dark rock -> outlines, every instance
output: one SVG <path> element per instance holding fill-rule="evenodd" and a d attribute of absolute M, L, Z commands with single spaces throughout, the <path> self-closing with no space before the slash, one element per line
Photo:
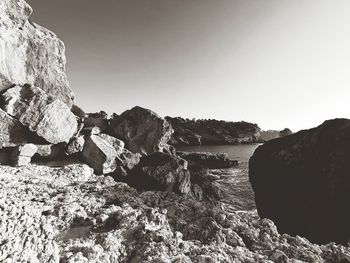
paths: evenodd
<path fill-rule="evenodd" d="M 84 122 L 84 127 L 87 128 L 97 127 L 99 128 L 101 132 L 105 133 L 107 130 L 109 122 L 108 115 L 106 112 L 102 111 L 101 111 L 97 113 L 89 113 L 85 115 Z"/>
<path fill-rule="evenodd" d="M 111 135 L 124 141 L 127 149 L 135 153 L 147 154 L 159 151 L 163 151 L 169 149 L 168 141 L 170 140 L 173 130 L 168 122 L 150 110 L 142 108 L 137 106 L 123 113 L 119 116 L 115 115 L 110 124 L 111 125 L 110 130 Z"/>
<path fill-rule="evenodd" d="M 179 117 L 175 118 L 170 117 L 166 117 L 166 119 L 172 126 L 174 130 L 173 136 L 170 142 L 174 145 L 224 145 L 229 144 L 252 143 L 257 142 L 260 132 L 258 125 L 246 122 L 230 122 L 214 120 L 194 120 L 184 119 Z"/>
<path fill-rule="evenodd" d="M 46 140 L 47 142 L 55 144 L 63 142 L 68 142 L 73 135 L 77 132 L 77 119 L 68 106 L 63 102 L 48 95 L 42 90 L 40 88 L 32 87 L 28 85 L 16 86 L 7 90 L 2 96 L 4 103 L 4 110 L 10 115 L 17 119 L 23 125 L 29 128 L 29 130 L 35 133 Z"/>
<path fill-rule="evenodd" d="M 177 155 L 184 159 L 189 160 L 204 166 L 205 167 L 211 169 L 217 169 L 228 168 L 238 166 L 238 161 L 236 160 L 231 160 L 227 154 L 223 153 L 198 152 L 185 152 L 179 151 L 178 150 Z"/>
<path fill-rule="evenodd" d="M 127 183 L 139 190 L 147 191 L 150 190 L 155 190 L 169 192 L 174 192 L 181 195 L 185 195 L 189 194 L 191 189 L 190 174 L 187 168 L 187 161 L 181 158 L 171 155 L 159 152 L 158 152 L 142 157 L 140 162 L 131 172 L 127 179 Z"/>
<path fill-rule="evenodd" d="M 10 147 L 20 145 L 24 143 L 26 143 L 27 139 L 26 136 L 26 132 L 27 132 L 24 126 L 17 120 L 13 118 L 4 111 L 0 109 L 0 148 L 6 147 Z"/>
<path fill-rule="evenodd" d="M 65 156 L 65 147 L 67 147 L 63 144 L 42 144 L 40 145 L 36 145 L 37 149 L 37 150 L 33 158 L 34 161 L 39 162 L 43 161 L 45 162 L 51 160 L 56 160 Z"/>
<path fill-rule="evenodd" d="M 292 135 L 270 141 L 259 147 L 251 158 L 249 165 L 249 178 L 255 193 L 256 204 L 260 216 L 269 218 L 273 220 L 281 233 L 304 236 L 317 243 L 323 243 L 331 241 L 346 243 L 350 237 L 349 223 L 350 219 L 350 212 L 347 208 L 350 197 L 350 139 L 350 120 L 344 119 L 336 119 L 325 122 L 317 128 L 301 131 Z"/>

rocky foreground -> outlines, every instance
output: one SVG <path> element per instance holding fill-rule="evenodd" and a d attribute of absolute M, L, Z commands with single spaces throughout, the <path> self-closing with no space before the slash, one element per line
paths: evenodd
<path fill-rule="evenodd" d="M 94 175 L 92 169 L 83 164 L 71 164 L 60 168 L 33 165 L 17 168 L 0 166 L 0 238 L 0 262 L 350 262 L 350 249 L 330 244 L 323 246 L 312 244 L 303 238 L 280 235 L 271 220 L 260 219 L 254 211 L 229 213 L 209 204 L 158 191 L 148 191 L 140 193 L 123 183 L 117 183 L 110 177 Z"/>
<path fill-rule="evenodd" d="M 273 222 L 259 217 L 255 211 L 239 211 L 227 212 L 224 208 L 216 177 L 209 169 L 236 166 L 236 162 L 228 159 L 226 155 L 202 153 L 192 154 L 178 152 L 168 142 L 172 140 L 174 131 L 171 123 L 149 110 L 139 107 L 135 107 L 120 114 L 109 116 L 103 112 L 88 114 L 74 104 L 74 96 L 66 78 L 64 46 L 54 33 L 30 21 L 31 7 L 23 0 L 1 0 L 0 6 L 0 262 L 204 262 L 350 262 L 350 251 L 348 247 L 333 244 L 321 245 L 312 244 L 304 238 L 279 234 Z M 221 135 L 230 141 L 236 133 L 241 142 L 250 142 L 256 139 L 257 126 L 239 122 L 236 131 L 249 129 L 249 137 L 241 136 L 241 132 Z M 261 190 L 253 181 L 253 186 L 261 197 Z M 257 163 L 272 156 L 266 155 L 258 158 Z M 261 183 L 262 188 L 271 189 L 272 182 L 268 185 Z M 308 141 L 312 142 L 315 137 L 307 136 Z M 257 154 L 264 152 L 262 147 Z"/>

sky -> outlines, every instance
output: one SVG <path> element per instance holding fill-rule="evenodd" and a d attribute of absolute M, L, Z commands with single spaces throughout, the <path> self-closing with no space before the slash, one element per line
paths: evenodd
<path fill-rule="evenodd" d="M 331 118 L 350 118 L 350 1 L 344 0 L 153 0 L 26 0 L 35 9 L 31 20 L 52 30 L 64 41 L 66 48 L 68 78 L 76 97 L 76 103 L 87 112 L 105 111 L 119 113 L 136 105 L 151 109 L 162 116 L 179 116 L 193 118 L 210 118 L 231 121 L 246 121 L 257 123 L 263 130 L 289 128 L 295 131 L 316 126 Z"/>

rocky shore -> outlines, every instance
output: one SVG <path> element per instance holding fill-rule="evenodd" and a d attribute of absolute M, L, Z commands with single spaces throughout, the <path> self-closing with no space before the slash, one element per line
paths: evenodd
<path fill-rule="evenodd" d="M 86 113 L 75 104 L 73 93 L 69 86 L 65 71 L 64 45 L 55 34 L 29 20 L 32 9 L 24 0 L 1 0 L 0 5 L 0 202 L 0 262 L 159 262 L 335 262 L 350 262 L 350 248 L 332 243 L 324 245 L 313 244 L 303 237 L 280 234 L 272 221 L 258 216 L 257 211 L 226 211 L 222 204 L 220 189 L 210 169 L 235 166 L 236 162 L 228 159 L 226 155 L 202 153 L 179 153 L 170 143 L 179 135 L 173 136 L 176 125 L 173 120 L 169 122 L 150 110 L 139 107 L 135 107 L 119 115 L 108 116 L 105 112 Z M 247 143 L 256 141 L 259 130 L 257 125 L 242 122 L 233 124 L 213 121 L 210 125 L 218 127 L 214 132 L 224 141 L 235 143 Z M 266 148 L 261 148 L 252 160 L 252 185 L 256 191 L 259 214 L 269 216 L 262 207 L 268 206 L 263 197 L 268 189 L 274 194 L 273 182 L 266 180 L 272 185 L 257 182 L 269 172 L 260 168 L 262 162 L 273 167 L 275 163 L 269 162 L 274 155 L 259 156 Z M 217 142 L 210 128 L 200 135 L 201 142 Z M 338 186 L 342 177 L 332 177 L 333 186 Z M 307 135 L 306 139 L 312 144 L 317 137 Z M 270 174 L 275 175 L 284 167 L 280 166 Z M 294 143 L 295 136 L 284 137 Z M 281 143 L 271 141 L 268 147 Z M 328 171 L 335 171 L 333 166 L 327 166 Z M 328 135 L 320 132 L 320 138 Z M 280 196 L 273 196 L 280 200 L 285 200 Z M 332 156 L 337 160 L 336 150 Z M 287 190 L 284 197 L 289 198 Z"/>
<path fill-rule="evenodd" d="M 274 130 L 263 131 L 257 124 L 242 121 L 240 122 L 231 122 L 208 119 L 194 119 L 192 120 L 179 117 L 166 117 L 166 120 L 172 125 L 174 132 L 169 143 L 175 146 L 183 146 L 190 145 L 188 146 L 207 145 L 234 145 L 239 144 L 262 143 L 278 138 L 287 136 L 292 134 L 291 130 L 287 128 L 280 131 Z"/>
<path fill-rule="evenodd" d="M 260 135 L 260 129 L 257 124 L 254 124 L 246 122 L 230 122 L 214 120 L 192 120 L 179 117 L 174 118 L 170 117 L 166 117 L 166 119 L 172 126 L 174 130 L 174 133 L 169 143 L 175 146 L 182 145 L 231 145 L 245 143 L 257 143 Z"/>

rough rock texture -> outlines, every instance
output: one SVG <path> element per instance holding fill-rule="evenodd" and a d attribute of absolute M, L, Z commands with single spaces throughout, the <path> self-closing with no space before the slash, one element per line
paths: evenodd
<path fill-rule="evenodd" d="M 119 116 L 115 115 L 112 119 L 110 125 L 110 131 L 111 135 L 124 141 L 127 149 L 135 153 L 147 154 L 159 151 L 168 151 L 169 149 L 168 141 L 170 140 L 173 130 L 167 121 L 160 117 L 156 113 L 138 106 L 126 111 Z"/>
<path fill-rule="evenodd" d="M 70 155 L 76 154 L 82 152 L 84 147 L 85 141 L 84 136 L 76 136 L 71 139 L 67 146 L 66 151 L 67 154 Z"/>
<path fill-rule="evenodd" d="M 170 117 L 166 117 L 166 119 L 172 126 L 174 130 L 174 133 L 170 142 L 173 145 L 224 145 L 228 144 L 251 143 L 257 142 L 260 134 L 260 129 L 258 125 L 246 122 L 230 122 L 214 120 L 194 120 L 184 119 L 180 117 L 174 118 Z"/>
<path fill-rule="evenodd" d="M 217 169 L 228 168 L 238 166 L 238 161 L 236 160 L 231 160 L 228 155 L 229 154 L 221 153 L 199 152 L 187 152 L 177 151 L 177 155 L 186 160 L 189 160 L 204 166 L 205 167 L 211 169 Z"/>
<path fill-rule="evenodd" d="M 214 202 L 220 198 L 220 192 L 217 186 L 214 182 L 216 178 L 200 165 L 187 161 L 177 156 L 165 153 L 158 152 L 142 157 L 137 166 L 125 175 L 123 170 L 119 170 L 116 179 L 127 183 L 140 191 L 163 191 L 167 193 L 175 193 L 179 195 L 200 200 L 206 199 L 205 200 Z"/>
<path fill-rule="evenodd" d="M 21 85 L 28 84 L 39 87 L 50 95 L 61 100 L 70 107 L 73 103 L 74 96 L 69 86 L 65 71 L 65 65 L 66 61 L 65 54 L 65 48 L 63 42 L 59 40 L 55 34 L 44 28 L 32 22 L 28 19 L 32 12 L 31 8 L 24 0 L 0 0 L 0 91 L 4 90 L 14 85 Z"/>
<path fill-rule="evenodd" d="M 4 102 L 3 109 L 10 115 L 17 119 L 20 123 L 29 128 L 30 131 L 34 132 L 39 136 L 45 139 L 47 142 L 55 144 L 62 142 L 68 142 L 73 135 L 77 132 L 77 118 L 63 102 L 48 95 L 42 90 L 36 87 L 32 87 L 28 85 L 16 86 L 9 89 L 1 95 Z"/>
<path fill-rule="evenodd" d="M 108 140 L 105 139 L 99 135 L 91 135 L 86 139 L 82 153 L 84 159 L 87 164 L 94 169 L 95 173 L 100 174 L 106 174 L 111 173 L 115 170 L 117 166 L 116 159 L 118 157 L 118 153 L 112 144 L 110 144 Z"/>
<path fill-rule="evenodd" d="M 137 189 L 145 191 L 150 190 L 155 190 L 169 192 L 174 192 L 181 195 L 185 195 L 189 194 L 191 189 L 190 174 L 188 170 L 188 162 L 178 157 L 163 153 L 157 152 L 141 158 L 140 162 L 128 177 L 127 183 L 133 186 Z"/>
<path fill-rule="evenodd" d="M 281 262 L 323 262 L 327 263 L 350 262 L 350 248 L 331 244 L 321 246 L 313 244 L 303 238 L 279 234 L 271 221 L 267 219 L 260 219 L 254 211 L 229 213 L 201 202 L 180 198 L 175 195 L 164 196 L 162 192 L 146 192 L 140 195 L 133 189 L 122 183 L 116 183 L 109 177 L 94 176 L 90 168 L 85 165 L 76 164 L 60 168 L 53 168 L 32 165 L 25 167 L 15 168 L 0 166 L 0 241 L 0 261 L 5 263 L 14 262 L 90 262 L 94 263 L 121 262 L 192 262 L 201 263 L 205 262 L 244 263 L 262 262 L 266 263 Z"/>
<path fill-rule="evenodd" d="M 350 237 L 349 223 L 350 219 L 350 211 L 347 207 L 350 199 L 350 140 L 350 120 L 344 119 L 336 119 L 327 121 L 318 127 L 310 130 L 301 131 L 295 134 L 268 142 L 258 148 L 250 159 L 249 170 L 250 181 L 255 192 L 256 205 L 260 216 L 272 219 L 276 224 L 280 232 L 301 235 L 306 237 L 313 241 L 321 243 L 332 241 L 346 243 Z"/>
<path fill-rule="evenodd" d="M 6 147 L 10 147 L 23 144 L 27 141 L 26 136 L 25 136 L 27 132 L 24 126 L 17 120 L 13 118 L 0 108 L 0 148 Z"/>

